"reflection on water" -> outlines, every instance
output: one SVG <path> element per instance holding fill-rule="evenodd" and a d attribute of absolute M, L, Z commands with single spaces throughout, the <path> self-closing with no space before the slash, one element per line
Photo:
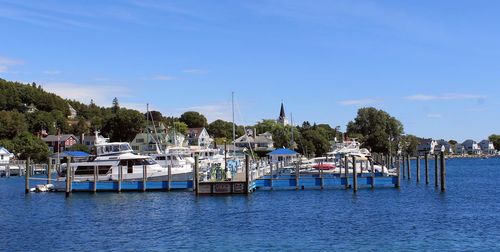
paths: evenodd
<path fill-rule="evenodd" d="M 499 186 L 496 180 L 500 175 L 500 159 L 468 159 L 464 160 L 448 160 L 448 191 L 444 194 L 434 187 L 433 166 L 431 161 L 431 183 L 419 182 L 402 180 L 402 188 L 362 189 L 356 194 L 346 190 L 259 191 L 249 196 L 236 196 L 196 197 L 190 192 L 104 193 L 75 193 L 67 200 L 62 193 L 45 193 L 24 195 L 24 178 L 0 178 L 0 223 L 1 251 L 27 250 L 52 251 L 85 250 L 137 250 L 141 249 L 160 250 L 247 250 L 251 251 L 274 250 L 389 250 L 430 250 L 445 249 L 474 250 L 479 249 L 498 250 L 500 237 Z"/>

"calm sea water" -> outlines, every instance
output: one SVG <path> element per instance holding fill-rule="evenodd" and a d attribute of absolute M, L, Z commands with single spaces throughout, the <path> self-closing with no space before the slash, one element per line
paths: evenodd
<path fill-rule="evenodd" d="M 44 193 L 24 195 L 24 178 L 0 178 L 0 251 L 94 251 L 98 250 L 121 251 L 149 250 L 158 251 L 172 250 L 223 251 L 258 251 L 281 250 L 292 251 L 359 250 L 370 251 L 405 250 L 500 250 L 500 158 L 489 159 L 447 160 L 448 192 L 442 193 L 431 185 L 420 183 L 404 181 L 401 190 L 390 188 L 372 190 L 363 188 L 356 194 L 346 190 L 259 191 L 249 196 L 211 197 L 196 197 L 190 192 L 106 193 L 91 194 L 76 193 L 66 200 L 63 193 Z"/>

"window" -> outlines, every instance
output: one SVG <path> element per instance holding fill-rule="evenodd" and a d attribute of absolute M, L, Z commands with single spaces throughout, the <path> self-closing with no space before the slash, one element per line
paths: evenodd
<path fill-rule="evenodd" d="M 135 140 L 137 141 L 135 142 L 140 143 L 144 143 L 144 139 L 143 138 L 139 138 Z"/>

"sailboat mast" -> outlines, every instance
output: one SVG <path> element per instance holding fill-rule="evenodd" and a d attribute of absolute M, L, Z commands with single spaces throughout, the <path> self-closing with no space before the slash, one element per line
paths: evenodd
<path fill-rule="evenodd" d="M 236 131 L 235 120 L 234 103 L 234 90 L 232 93 L 232 114 L 233 130 L 233 156 L 235 156 L 236 149 L 235 144 L 235 137 Z"/>

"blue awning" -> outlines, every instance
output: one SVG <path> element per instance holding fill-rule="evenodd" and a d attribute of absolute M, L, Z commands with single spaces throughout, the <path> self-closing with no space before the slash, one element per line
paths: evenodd
<path fill-rule="evenodd" d="M 282 149 L 277 149 L 270 153 L 267 154 L 270 155 L 282 155 L 280 156 L 287 155 L 298 155 L 298 153 L 292 150 L 285 148 L 280 148 Z"/>
<path fill-rule="evenodd" d="M 59 154 L 60 159 L 61 158 L 68 157 L 68 156 L 74 158 L 80 158 L 89 157 L 89 154 L 85 152 L 81 151 L 66 151 Z M 55 153 L 51 155 L 51 158 L 57 158 L 57 153 Z"/>

